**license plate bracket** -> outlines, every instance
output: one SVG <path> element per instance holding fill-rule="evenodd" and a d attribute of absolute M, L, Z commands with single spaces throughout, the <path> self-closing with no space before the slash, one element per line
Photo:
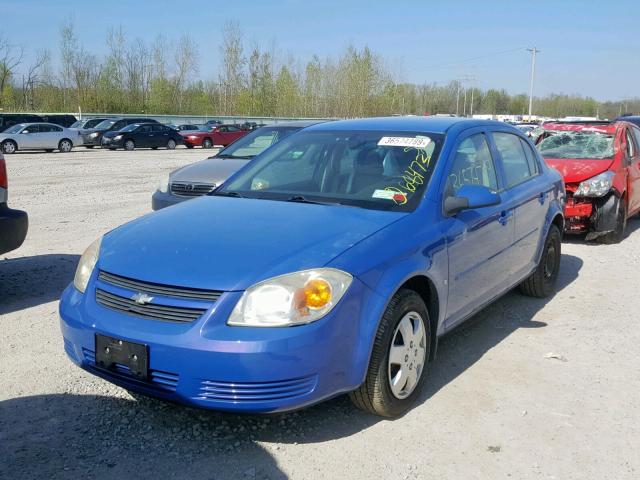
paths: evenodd
<path fill-rule="evenodd" d="M 144 344 L 135 343 L 104 335 L 96 334 L 95 339 L 96 365 L 101 368 L 112 370 L 116 370 L 116 365 L 120 365 L 128 367 L 132 376 L 142 380 L 148 380 L 148 367 L 149 359 L 148 346 Z"/>

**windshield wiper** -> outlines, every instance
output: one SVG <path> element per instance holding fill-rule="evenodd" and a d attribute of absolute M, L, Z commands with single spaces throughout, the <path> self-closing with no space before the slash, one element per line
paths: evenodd
<path fill-rule="evenodd" d="M 237 159 L 250 159 L 254 157 L 252 156 L 237 156 L 229 154 L 219 154 L 209 158 L 218 158 Z"/>
<path fill-rule="evenodd" d="M 239 198 L 247 198 L 235 191 L 220 191 L 214 190 L 214 191 L 209 194 L 209 195 L 216 196 L 223 196 Z"/>
<path fill-rule="evenodd" d="M 312 200 L 308 199 L 301 195 L 294 195 L 284 201 L 290 202 L 303 203 L 311 204 L 326 205 L 342 205 L 341 203 L 337 202 L 325 202 Z"/>

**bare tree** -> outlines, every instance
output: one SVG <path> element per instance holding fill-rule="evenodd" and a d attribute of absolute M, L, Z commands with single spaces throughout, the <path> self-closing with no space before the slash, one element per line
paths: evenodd
<path fill-rule="evenodd" d="M 184 34 L 180 39 L 176 47 L 174 58 L 176 66 L 176 74 L 174 84 L 174 99 L 177 103 L 179 113 L 182 113 L 183 97 L 183 92 L 188 82 L 189 76 L 197 73 L 198 69 L 197 56 L 197 50 L 194 42 L 188 35 Z"/>
<path fill-rule="evenodd" d="M 221 53 L 223 60 L 223 70 L 220 76 L 223 98 L 223 114 L 235 113 L 235 103 L 238 93 L 243 85 L 244 72 L 243 72 L 246 61 L 243 54 L 242 34 L 238 22 L 227 22 L 223 28 L 223 43 L 221 47 Z"/>
<path fill-rule="evenodd" d="M 9 42 L 4 36 L 0 36 L 0 107 L 4 107 L 4 100 L 5 88 L 10 85 L 11 78 L 15 71 L 15 70 L 22 62 L 24 54 L 24 48 L 21 46 L 15 45 Z"/>
<path fill-rule="evenodd" d="M 24 80 L 22 89 L 23 93 L 23 108 L 26 110 L 34 110 L 35 89 L 42 83 L 42 70 L 50 62 L 50 52 L 47 50 L 42 50 L 37 52 L 35 61 L 29 66 L 26 76 Z"/>

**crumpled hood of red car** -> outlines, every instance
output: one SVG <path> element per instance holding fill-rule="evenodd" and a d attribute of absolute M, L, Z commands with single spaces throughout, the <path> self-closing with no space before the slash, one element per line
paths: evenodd
<path fill-rule="evenodd" d="M 613 159 L 563 159 L 545 158 L 546 164 L 560 172 L 564 179 L 565 183 L 578 183 L 595 176 L 605 171 L 607 171 L 613 162 Z"/>

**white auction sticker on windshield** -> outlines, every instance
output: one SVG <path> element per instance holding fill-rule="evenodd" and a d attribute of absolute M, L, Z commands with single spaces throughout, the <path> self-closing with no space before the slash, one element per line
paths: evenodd
<path fill-rule="evenodd" d="M 408 147 L 417 148 L 419 149 L 426 148 L 431 141 L 430 137 L 387 137 L 385 136 L 380 139 L 377 146 L 387 146 Z"/>

